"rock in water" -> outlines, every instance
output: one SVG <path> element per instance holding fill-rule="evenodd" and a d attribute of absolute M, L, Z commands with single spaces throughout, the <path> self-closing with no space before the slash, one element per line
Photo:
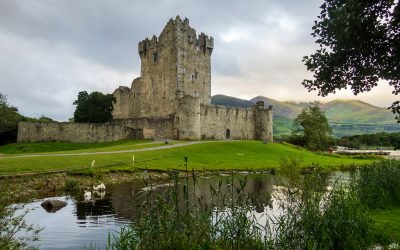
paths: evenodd
<path fill-rule="evenodd" d="M 54 200 L 48 200 L 44 201 L 41 205 L 46 211 L 50 213 L 54 213 L 58 211 L 67 205 L 67 203 L 63 201 L 52 199 Z"/>

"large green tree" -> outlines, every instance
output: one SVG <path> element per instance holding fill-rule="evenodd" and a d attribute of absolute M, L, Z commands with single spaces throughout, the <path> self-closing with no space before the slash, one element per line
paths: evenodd
<path fill-rule="evenodd" d="M 83 122 L 102 123 L 109 122 L 113 117 L 112 113 L 113 111 L 113 105 L 116 101 L 116 98 L 111 94 L 104 94 L 100 92 L 93 92 L 89 94 L 85 91 L 83 91 L 78 93 L 78 97 L 73 104 L 76 105 L 76 109 L 74 113 L 74 122 Z"/>
<path fill-rule="evenodd" d="M 4 94 L 0 93 L 0 145 L 16 141 L 18 132 L 18 123 L 22 121 L 26 120 L 26 118 L 18 113 L 18 109 L 7 102 L 7 96 Z"/>
<path fill-rule="evenodd" d="M 370 90 L 377 85 L 380 79 L 387 81 L 393 88 L 392 93 L 397 96 L 400 92 L 400 7 L 399 0 L 324 0 L 321 12 L 313 27 L 312 35 L 316 38 L 316 43 L 320 45 L 314 54 L 304 57 L 303 61 L 307 67 L 313 74 L 314 80 L 304 80 L 303 84 L 309 91 L 318 90 L 320 96 L 324 96 L 342 89 L 350 88 L 356 94 Z M 393 113 L 397 114 L 396 118 L 400 123 L 400 102 L 396 101 L 391 106 Z"/>
<path fill-rule="evenodd" d="M 323 111 L 321 111 L 319 102 L 315 101 L 304 107 L 302 111 L 293 122 L 291 141 L 306 147 L 307 148 L 314 151 L 319 150 L 326 150 L 332 141 L 330 136 L 331 130 L 329 126 L 328 121 Z"/>

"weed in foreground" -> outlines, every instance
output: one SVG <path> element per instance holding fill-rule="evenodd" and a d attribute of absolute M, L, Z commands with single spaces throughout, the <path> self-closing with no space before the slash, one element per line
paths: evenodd
<path fill-rule="evenodd" d="M 11 197 L 7 193 L 2 191 L 10 188 L 9 183 L 2 182 L 0 185 L 0 249 L 36 249 L 36 247 L 32 246 L 34 242 L 38 241 L 38 235 L 42 228 L 35 227 L 34 225 L 28 224 L 24 221 L 25 215 L 30 211 L 25 211 L 24 213 L 17 215 L 16 211 L 23 208 L 23 204 L 19 205 L 10 205 Z M 19 234 L 21 236 L 16 236 Z"/>

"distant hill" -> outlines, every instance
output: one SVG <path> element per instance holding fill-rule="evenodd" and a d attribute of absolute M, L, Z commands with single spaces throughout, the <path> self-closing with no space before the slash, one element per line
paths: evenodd
<path fill-rule="evenodd" d="M 212 104 L 226 106 L 233 107 L 250 108 L 253 104 L 253 103 L 247 100 L 240 99 L 233 97 L 222 95 L 214 95 L 216 96 L 212 96 L 211 101 Z"/>
<path fill-rule="evenodd" d="M 379 107 L 357 100 L 342 100 L 338 99 L 329 102 L 322 105 L 321 108 L 325 113 L 329 121 L 333 131 L 333 135 L 337 137 L 345 136 L 368 133 L 387 132 L 400 132 L 400 124 L 397 124 L 395 117 L 391 112 L 385 108 Z M 228 96 L 221 95 L 217 95 L 212 97 L 211 103 L 226 106 L 248 108 L 258 101 L 264 101 L 265 106 L 273 105 L 274 115 L 274 135 L 278 136 L 290 134 L 290 130 L 294 119 L 307 103 L 283 102 L 262 96 L 258 96 L 248 101 Z"/>
<path fill-rule="evenodd" d="M 268 107 L 269 105 L 273 105 L 274 115 L 279 116 L 290 118 L 295 118 L 301 112 L 302 108 L 302 107 L 294 103 L 286 102 L 282 102 L 262 96 L 258 96 L 250 100 L 253 104 L 259 101 L 263 101 L 265 106 Z"/>
<path fill-rule="evenodd" d="M 357 123 L 380 124 L 391 124 L 395 123 L 395 115 L 391 111 L 386 108 L 379 107 L 357 100 L 334 100 L 329 102 L 322 105 L 322 110 L 324 110 L 326 115 L 331 122 L 348 123 Z"/>

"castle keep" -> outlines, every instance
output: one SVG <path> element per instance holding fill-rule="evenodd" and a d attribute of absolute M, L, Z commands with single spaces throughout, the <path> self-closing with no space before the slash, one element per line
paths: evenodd
<path fill-rule="evenodd" d="M 54 124 L 36 123 L 19 123 L 18 142 L 35 141 L 56 141 L 89 142 L 111 141 L 125 139 L 153 138 L 166 138 L 184 140 L 217 139 L 253 139 L 271 142 L 273 138 L 272 127 L 273 121 L 272 107 L 265 109 L 263 102 L 259 102 L 250 109 L 235 108 L 211 105 L 211 65 L 210 60 L 214 47 L 214 40 L 203 33 L 197 35 L 196 30 L 190 27 L 188 18 L 181 20 L 178 15 L 175 20 L 171 19 L 158 37 L 147 38 L 138 44 L 138 51 L 141 61 L 141 76 L 133 80 L 131 87 L 120 86 L 113 93 L 117 100 L 114 106 L 114 121 L 110 124 L 58 123 Z"/>
<path fill-rule="evenodd" d="M 179 16 L 174 20 L 170 19 L 158 38 L 154 36 L 138 43 L 138 51 L 141 61 L 141 76 L 133 80 L 131 88 L 121 86 L 113 92 L 117 100 L 114 109 L 114 117 L 117 122 L 133 128 L 142 128 L 145 138 L 162 137 L 185 140 L 214 139 L 257 139 L 267 141 L 272 141 L 272 107 L 265 109 L 263 103 L 256 104 L 251 109 L 233 108 L 211 105 L 211 65 L 210 60 L 214 45 L 214 40 L 203 33 L 197 35 L 196 30 L 190 27 L 188 18 L 181 20 Z"/>

